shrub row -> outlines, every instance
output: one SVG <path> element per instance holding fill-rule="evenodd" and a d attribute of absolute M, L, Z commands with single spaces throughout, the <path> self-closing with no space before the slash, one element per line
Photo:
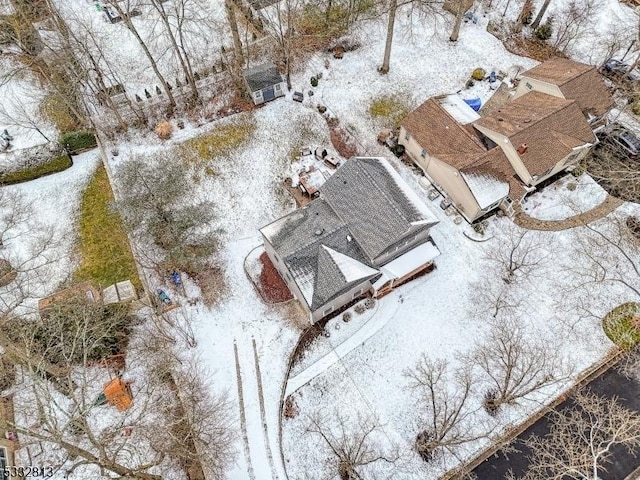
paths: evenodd
<path fill-rule="evenodd" d="M 59 143 L 71 154 L 76 154 L 82 151 L 96 147 L 97 143 L 95 135 L 91 132 L 85 131 L 77 131 L 63 134 L 59 139 Z"/>
<path fill-rule="evenodd" d="M 33 180 L 46 175 L 63 171 L 72 166 L 73 162 L 68 154 L 62 154 L 44 163 L 12 172 L 0 174 L 0 185 L 8 185 Z"/>

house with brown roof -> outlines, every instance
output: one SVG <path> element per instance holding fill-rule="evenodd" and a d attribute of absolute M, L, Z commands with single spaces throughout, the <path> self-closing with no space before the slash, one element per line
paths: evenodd
<path fill-rule="evenodd" d="M 500 206 L 513 201 L 519 202 L 540 183 L 559 172 L 573 166 L 583 158 L 597 139 L 576 100 L 569 100 L 537 91 L 532 91 L 506 104 L 484 117 L 480 117 L 460 100 L 456 102 L 451 95 L 431 98 L 407 116 L 401 127 L 399 143 L 403 145 L 407 154 L 423 171 L 440 192 L 449 198 L 461 214 L 471 223 Z"/>
<path fill-rule="evenodd" d="M 532 91 L 537 91 L 563 99 L 575 100 L 591 125 L 596 127 L 601 125 L 604 118 L 613 105 L 612 97 L 601 76 L 594 66 L 581 63 L 565 58 L 552 58 L 523 73 L 515 93 L 514 100 Z"/>

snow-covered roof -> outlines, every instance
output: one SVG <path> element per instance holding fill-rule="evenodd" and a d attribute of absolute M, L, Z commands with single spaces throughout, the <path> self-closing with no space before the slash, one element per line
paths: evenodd
<path fill-rule="evenodd" d="M 475 172 L 463 172 L 460 173 L 466 182 L 479 205 L 482 210 L 504 198 L 509 194 L 509 184 L 485 173 Z"/>
<path fill-rule="evenodd" d="M 351 282 L 377 274 L 377 270 L 348 256 L 343 254 L 323 245 L 322 247 L 327 251 L 336 265 L 344 276 L 346 282 Z"/>
<path fill-rule="evenodd" d="M 440 253 L 437 247 L 432 242 L 426 242 L 416 247 L 383 266 L 381 270 L 387 277 L 395 279 L 403 277 L 437 257 Z"/>
<path fill-rule="evenodd" d="M 437 99 L 443 109 L 458 122 L 463 125 L 471 123 L 480 118 L 480 115 L 475 111 L 457 94 L 450 94 Z"/>

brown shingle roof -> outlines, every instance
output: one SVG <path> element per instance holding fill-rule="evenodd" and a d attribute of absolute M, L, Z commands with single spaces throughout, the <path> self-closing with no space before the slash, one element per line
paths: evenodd
<path fill-rule="evenodd" d="M 570 59 L 555 57 L 540 64 L 527 71 L 523 72 L 522 76 L 531 78 L 550 83 L 556 85 L 561 86 L 585 73 L 589 70 L 594 68 L 592 66 L 576 62 Z"/>
<path fill-rule="evenodd" d="M 524 144 L 528 145 L 526 151 L 520 157 L 531 175 L 540 175 L 570 153 L 573 147 L 595 142 L 595 136 L 576 102 L 562 99 L 538 92 L 532 91 L 507 104 L 490 116 L 477 120 L 475 124 L 509 137 L 512 145 L 516 148 Z"/>
<path fill-rule="evenodd" d="M 426 150 L 429 154 L 449 163 L 456 168 L 462 168 L 474 160 L 486 151 L 478 138 L 468 131 L 444 110 L 436 99 L 430 98 L 407 116 L 402 125 L 412 136 L 420 146 Z"/>
<path fill-rule="evenodd" d="M 566 99 L 577 101 L 583 111 L 599 116 L 607 112 L 612 107 L 612 99 L 603 79 L 593 66 L 562 58 L 553 58 L 523 73 L 522 76 L 550 83 L 558 86 Z"/>
<path fill-rule="evenodd" d="M 494 147 L 479 158 L 463 170 L 463 172 L 484 174 L 489 175 L 499 180 L 509 183 L 509 196 L 513 201 L 518 201 L 523 198 L 527 191 L 524 185 L 515 173 L 511 164 L 500 147 Z"/>

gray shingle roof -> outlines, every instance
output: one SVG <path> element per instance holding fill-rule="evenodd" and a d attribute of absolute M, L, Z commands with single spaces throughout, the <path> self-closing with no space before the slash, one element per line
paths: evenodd
<path fill-rule="evenodd" d="M 276 66 L 270 63 L 264 64 L 244 70 L 243 75 L 247 84 L 252 92 L 255 92 L 282 82 L 283 78 L 278 71 Z"/>
<path fill-rule="evenodd" d="M 373 278 L 379 275 L 372 262 L 381 252 L 402 239 L 414 224 L 422 224 L 426 228 L 438 222 L 427 208 L 399 177 L 386 160 L 377 158 L 353 158 L 338 169 L 320 190 L 320 198 L 262 228 L 261 232 L 273 247 L 287 266 L 311 310 L 315 310 L 368 278 Z M 355 274 L 346 275 L 337 261 L 340 253 L 355 261 L 341 267 L 355 269 Z M 357 262 L 363 265 L 360 269 Z"/>
<path fill-rule="evenodd" d="M 395 243 L 409 231 L 413 222 L 428 221 L 435 224 L 436 220 L 410 196 L 406 188 L 395 172 L 390 171 L 391 167 L 386 160 L 377 158 L 353 158 L 342 166 L 325 184 L 321 190 L 321 196 L 349 226 L 354 236 L 371 261 L 390 246 Z"/>

